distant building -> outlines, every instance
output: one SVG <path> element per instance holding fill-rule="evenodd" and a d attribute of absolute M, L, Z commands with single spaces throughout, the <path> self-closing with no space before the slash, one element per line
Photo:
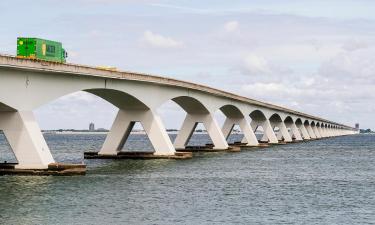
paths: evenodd
<path fill-rule="evenodd" d="M 90 123 L 89 126 L 89 131 L 95 131 L 95 124 L 94 123 Z"/>

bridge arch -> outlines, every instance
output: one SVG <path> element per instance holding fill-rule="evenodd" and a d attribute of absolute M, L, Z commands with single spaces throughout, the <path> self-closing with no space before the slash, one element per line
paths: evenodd
<path fill-rule="evenodd" d="M 115 106 L 121 109 L 134 110 L 145 110 L 150 108 L 144 103 L 134 96 L 131 95 L 122 91 L 117 90 L 113 89 L 99 89 L 96 88 L 92 89 L 86 89 L 82 91 L 87 92 L 99 97 L 109 102 Z"/>
<path fill-rule="evenodd" d="M 253 110 L 249 115 L 252 120 L 265 120 L 267 119 L 265 115 L 261 110 L 257 109 L 255 110 Z"/>
<path fill-rule="evenodd" d="M 292 117 L 293 116 L 286 116 L 285 120 L 284 118 L 284 123 L 291 138 L 296 141 L 302 141 L 303 139 L 303 135 L 300 129 L 301 129 L 302 123 L 300 118 L 298 118 L 294 121 Z"/>
<path fill-rule="evenodd" d="M 261 142 L 263 142 L 278 143 L 278 140 L 272 128 L 271 124 L 269 120 L 263 112 L 259 109 L 254 109 L 249 115 L 251 119 L 251 126 L 254 133 L 259 130 L 258 129 L 258 128 L 262 128 L 263 133 L 260 139 Z"/>
<path fill-rule="evenodd" d="M 289 123 L 294 123 L 294 121 L 292 117 L 290 116 L 286 116 L 286 119 L 285 117 L 284 122 Z"/>
<path fill-rule="evenodd" d="M 277 137 L 279 141 L 291 142 L 292 141 L 292 137 L 289 133 L 287 126 L 285 122 L 280 115 L 281 114 L 275 113 L 270 116 L 269 120 L 271 124 L 273 130 Z M 290 119 L 293 121 L 291 118 Z M 289 123 L 288 125 L 290 125 Z"/>
<path fill-rule="evenodd" d="M 278 113 L 275 113 L 271 115 L 269 119 L 276 122 L 282 122 L 283 121 L 281 117 Z"/>
<path fill-rule="evenodd" d="M 195 97 L 184 95 L 180 96 L 176 96 L 167 101 L 174 102 L 187 113 L 181 127 L 174 141 L 174 147 L 177 149 L 184 149 L 188 144 L 194 132 L 199 124 L 202 124 L 207 132 L 210 140 L 206 141 L 213 141 L 207 146 L 217 149 L 227 149 L 228 145 L 220 128 L 216 120 L 214 119 L 212 111 L 207 108 L 208 104 L 203 102 L 199 99 Z M 167 105 L 167 102 L 163 103 Z"/>
<path fill-rule="evenodd" d="M 188 96 L 178 96 L 180 97 L 175 97 L 172 99 L 170 99 L 176 103 L 188 113 L 193 113 L 191 114 L 198 113 L 206 113 L 210 112 L 208 110 L 204 104 L 196 98 Z"/>
<path fill-rule="evenodd" d="M 302 125 L 303 123 L 301 118 L 297 118 L 295 122 L 296 125 L 299 126 L 297 125 Z"/>
<path fill-rule="evenodd" d="M 232 104 L 225 104 L 219 108 L 216 112 L 220 112 L 226 117 L 224 123 L 222 127 L 222 131 L 224 136 L 228 143 L 234 143 L 232 144 L 238 143 L 245 144 L 249 146 L 256 146 L 259 144 L 255 135 L 245 115 L 241 110 L 241 109 L 236 106 Z M 235 135 L 231 136 L 231 134 L 236 125 L 242 131 L 242 135 Z"/>
<path fill-rule="evenodd" d="M 279 114 L 275 113 L 271 115 L 269 119 L 270 122 L 273 130 L 275 133 L 277 128 L 278 132 L 280 132 L 280 124 L 282 121 L 281 116 Z"/>
<path fill-rule="evenodd" d="M 225 106 L 220 107 L 220 111 L 222 111 L 225 116 L 229 118 L 243 118 L 244 116 L 244 115 L 238 107 L 230 104 L 223 105 Z"/>
<path fill-rule="evenodd" d="M 137 123 L 141 125 L 141 127 L 147 135 L 151 145 L 153 150 L 155 154 L 174 154 L 174 148 L 167 135 L 163 125 L 153 110 L 143 101 L 134 95 L 118 89 L 104 88 L 97 88 L 87 88 L 79 91 L 85 92 L 102 99 L 116 107 L 118 111 L 110 130 L 106 137 L 104 142 L 100 150 L 100 154 L 115 155 L 123 149 L 134 127 L 137 127 Z M 77 93 L 78 92 L 73 92 L 70 94 Z M 110 114 L 111 118 L 112 120 L 112 114 Z"/>

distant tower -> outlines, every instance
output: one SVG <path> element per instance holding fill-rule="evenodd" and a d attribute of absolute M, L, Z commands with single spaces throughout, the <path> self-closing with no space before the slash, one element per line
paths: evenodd
<path fill-rule="evenodd" d="M 359 130 L 359 123 L 356 123 L 355 125 L 355 129 L 358 130 Z"/>
<path fill-rule="evenodd" d="M 89 131 L 95 131 L 95 124 L 94 123 L 90 123 L 89 126 Z"/>

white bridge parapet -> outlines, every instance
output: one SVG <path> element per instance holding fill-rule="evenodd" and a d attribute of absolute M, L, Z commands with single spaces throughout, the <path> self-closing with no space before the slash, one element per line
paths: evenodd
<path fill-rule="evenodd" d="M 177 148 L 185 148 L 197 124 L 202 122 L 212 140 L 215 149 L 228 149 L 228 144 L 226 140 L 233 130 L 234 125 L 239 125 L 244 135 L 243 144 L 256 147 L 259 143 L 255 135 L 255 131 L 263 131 L 263 136 L 259 141 L 271 143 L 298 141 L 353 134 L 358 132 L 352 127 L 311 115 L 286 108 L 237 95 L 206 86 L 174 79 L 132 72 L 109 71 L 87 66 L 22 59 L 0 55 L 0 129 L 5 135 L 17 159 L 19 168 L 45 168 L 54 160 L 37 124 L 32 111 L 41 106 L 68 94 L 80 91 L 84 91 L 102 98 L 120 109 L 118 114 L 99 154 L 104 155 L 116 155 L 122 148 L 127 139 L 132 128 L 136 122 L 141 122 L 155 150 L 154 155 L 174 155 Z M 171 99 L 185 111 L 187 115 L 174 143 L 170 140 L 163 124 L 157 111 L 160 106 Z M 222 111 L 226 117 L 224 125 L 221 129 L 213 116 L 217 110 Z"/>

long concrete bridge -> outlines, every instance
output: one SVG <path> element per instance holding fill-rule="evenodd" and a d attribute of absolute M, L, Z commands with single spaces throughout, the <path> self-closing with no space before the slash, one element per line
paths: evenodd
<path fill-rule="evenodd" d="M 126 141 L 135 122 L 140 122 L 144 128 L 154 148 L 154 155 L 166 156 L 175 154 L 176 150 L 185 148 L 197 124 L 203 123 L 213 143 L 213 149 L 229 149 L 227 139 L 235 125 L 239 125 L 244 135 L 243 144 L 249 146 L 257 146 L 260 142 L 277 143 L 281 141 L 288 142 L 323 138 L 358 133 L 352 127 L 314 116 L 271 104 L 244 97 L 202 85 L 153 75 L 129 72 L 110 71 L 87 66 L 22 59 L 9 56 L 0 56 L 0 129 L 5 135 L 13 151 L 18 162 L 15 168 L 26 169 L 44 169 L 55 162 L 38 125 L 34 117 L 33 110 L 63 96 L 79 91 L 85 91 L 100 97 L 116 106 L 119 110 L 111 129 L 98 155 L 117 155 Z M 160 118 L 156 111 L 160 106 L 170 100 L 176 102 L 187 114 L 182 126 L 173 144 Z M 227 117 L 221 129 L 213 115 L 218 109 Z M 260 141 L 256 138 L 255 131 L 261 127 L 264 132 Z"/>

